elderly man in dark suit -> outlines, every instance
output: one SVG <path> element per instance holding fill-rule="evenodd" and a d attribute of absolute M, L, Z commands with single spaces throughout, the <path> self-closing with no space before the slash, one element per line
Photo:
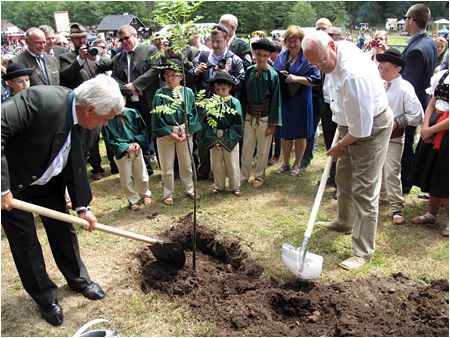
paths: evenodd
<path fill-rule="evenodd" d="M 407 63 L 403 70 L 402 77 L 411 83 L 415 89 L 416 94 L 420 101 L 423 109 L 425 112 L 428 105 L 429 98 L 425 91 L 430 85 L 430 81 L 437 63 L 437 48 L 436 44 L 432 38 L 428 37 L 426 28 L 431 17 L 431 13 L 428 7 L 423 4 L 417 4 L 410 7 L 404 18 L 405 24 L 405 30 L 412 36 L 407 40 L 408 44 L 404 50 L 402 56 Z M 416 127 L 406 127 L 404 149 L 401 164 L 402 165 L 401 176 L 403 193 L 408 194 L 413 186 L 407 181 L 414 156 L 414 138 L 416 131 Z"/>
<path fill-rule="evenodd" d="M 224 14 L 220 19 L 219 24 L 226 27 L 229 33 L 229 40 L 227 44 L 228 49 L 241 58 L 245 69 L 252 65 L 253 60 L 252 56 L 252 52 L 250 44 L 236 36 L 235 33 L 238 26 L 238 19 L 234 15 L 230 14 Z"/>
<path fill-rule="evenodd" d="M 38 27 L 44 32 L 46 39 L 46 44 L 45 49 L 46 53 L 47 53 L 53 56 L 58 59 L 61 54 L 66 53 L 70 51 L 68 48 L 60 46 L 55 45 L 56 39 L 54 29 L 47 25 L 43 25 Z"/>
<path fill-rule="evenodd" d="M 35 27 L 31 27 L 26 32 L 26 36 L 27 50 L 16 56 L 10 60 L 10 63 L 19 62 L 26 66 L 28 68 L 33 68 L 34 72 L 30 77 L 30 86 L 41 85 L 51 85 L 56 86 L 60 84 L 60 69 L 58 60 L 54 57 L 45 52 L 46 39 L 43 31 Z"/>
<path fill-rule="evenodd" d="M 94 77 L 111 69 L 112 65 L 111 59 L 105 56 L 102 48 L 94 48 L 94 53 L 90 53 L 87 47 L 87 36 L 90 30 L 78 23 L 72 23 L 70 27 L 70 35 L 75 50 L 61 55 L 59 59 L 61 72 L 61 85 L 74 89 L 84 82 Z M 99 150 L 99 146 L 101 125 L 91 131 L 87 130 L 82 130 L 82 138 L 89 153 L 88 161 L 92 167 L 93 178 L 97 180 L 101 179 L 105 170 L 101 167 L 101 158 Z M 113 168 L 117 169 L 114 162 Z M 97 51 L 97 55 L 91 55 L 96 53 Z"/>
<path fill-rule="evenodd" d="M 9 242 L 12 254 L 24 288 L 39 306 L 42 317 L 55 327 L 63 322 L 63 312 L 57 300 L 57 287 L 47 274 L 41 246 L 37 237 L 33 214 L 14 208 L 13 198 L 35 204 L 68 214 L 64 194 L 64 187 L 68 186 L 73 206 L 79 217 L 87 220 L 91 225 L 84 230 L 95 230 L 96 220 L 89 207 L 92 197 L 84 161 L 82 145 L 78 130 L 79 126 L 89 129 L 105 124 L 124 109 L 123 101 L 117 82 L 107 76 L 101 75 L 93 79 L 85 82 L 73 91 L 63 87 L 36 86 L 22 91 L 1 107 L 1 192 L 2 225 Z M 76 232 L 72 224 L 41 216 L 53 255 L 58 267 L 67 281 L 70 288 L 90 299 L 100 299 L 104 297 L 104 293 L 98 284 L 91 281 L 86 268 L 80 257 L 79 247 Z"/>
<path fill-rule="evenodd" d="M 112 77 L 125 86 L 126 89 L 132 90 L 133 96 L 127 98 L 127 107 L 135 109 L 141 114 L 146 124 L 149 135 L 151 135 L 151 117 L 150 113 L 154 96 L 159 87 L 159 79 L 158 81 L 159 70 L 155 68 L 159 63 L 158 58 L 150 58 L 158 54 L 158 49 L 154 46 L 142 44 L 138 42 L 136 29 L 129 25 L 125 25 L 118 29 L 117 36 L 123 48 L 121 52 L 114 57 L 113 62 L 113 70 Z M 151 158 L 154 154 L 152 147 L 152 140 L 150 137 L 151 143 L 150 149 L 143 149 L 144 159 L 149 175 L 153 175 L 152 162 Z"/>

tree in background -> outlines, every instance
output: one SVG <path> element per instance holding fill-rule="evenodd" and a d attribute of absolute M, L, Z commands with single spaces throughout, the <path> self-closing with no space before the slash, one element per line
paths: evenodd
<path fill-rule="evenodd" d="M 292 25 L 297 25 L 303 27 L 314 27 L 317 20 L 317 14 L 316 12 L 309 2 L 298 1 L 287 14 L 284 24 L 285 28 L 286 28 Z"/>

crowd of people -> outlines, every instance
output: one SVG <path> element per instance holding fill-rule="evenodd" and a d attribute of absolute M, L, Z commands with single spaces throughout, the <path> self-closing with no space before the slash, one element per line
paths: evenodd
<path fill-rule="evenodd" d="M 14 209 L 14 198 L 67 213 L 70 207 L 91 224 L 85 230 L 95 230 L 96 219 L 89 207 L 92 196 L 85 162 L 91 163 L 93 179 L 103 179 L 99 143 L 103 136 L 113 174 L 118 174 L 131 211 L 135 212 L 152 203 L 149 178 L 159 166 L 161 173 L 164 205 L 172 206 L 176 199 L 174 180 L 179 176 L 188 199 L 201 198 L 194 191 L 193 174 L 204 181 L 213 176 L 214 184 L 207 193 L 217 195 L 226 191 L 226 176 L 232 195 L 242 197 L 241 186 L 250 182 L 254 189 L 264 189 L 267 166 L 281 164 L 275 174 L 288 173 L 294 180 L 312 160 L 317 127 L 321 123 L 328 154 L 335 161 L 326 184 L 336 187 L 337 215 L 331 222 L 318 222 L 324 229 L 352 234 L 353 254 L 339 265 L 346 270 L 357 269 L 370 262 L 374 254 L 379 207 L 390 203 L 394 225 L 404 224 L 403 197 L 414 184 L 429 194 L 429 212 L 413 219 L 413 223 L 436 223 L 442 203 L 448 216 L 448 44 L 428 37 L 426 28 L 431 15 L 427 6 L 419 4 L 411 7 L 405 15 L 405 28 L 411 36 L 403 53 L 389 46 L 386 32 L 376 32 L 371 40 L 358 46 L 346 40 L 341 30 L 324 17 L 316 21 L 316 31 L 306 35 L 300 26 L 289 26 L 280 43 L 261 38 L 250 44 L 236 36 L 238 21 L 234 15 L 224 14 L 208 35 L 209 48 L 191 31 L 188 44 L 181 54 L 170 49 L 170 41 L 157 34 L 149 45 L 139 39 L 135 28 L 126 24 L 118 29 L 116 38 L 120 46 L 111 47 L 103 38 L 87 44 L 88 29 L 76 22 L 70 25 L 71 50 L 62 38 L 57 44 L 53 28 L 46 26 L 28 28 L 26 35 L 26 49 L 7 60 L 2 69 L 2 222 L 24 287 L 39 306 L 42 317 L 54 326 L 63 323 L 63 312 L 57 300 L 57 288 L 47 274 L 32 214 Z M 81 258 L 73 225 L 42 217 L 56 261 L 70 287 L 90 299 L 104 298 L 101 286 L 91 281 Z M 206 97 L 218 96 L 218 106 L 209 109 L 197 106 L 195 94 L 204 90 Z M 421 138 L 415 154 L 413 145 L 416 128 L 423 123 Z M 337 143 L 331 142 L 336 132 L 339 136 Z M 256 153 L 256 168 L 251 166 Z M 442 234 L 448 237 L 448 225 Z M 294 148 L 293 166 L 290 157 Z"/>

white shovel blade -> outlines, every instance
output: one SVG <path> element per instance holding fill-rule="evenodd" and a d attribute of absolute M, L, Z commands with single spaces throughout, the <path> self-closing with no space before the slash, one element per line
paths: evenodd
<path fill-rule="evenodd" d="M 300 248 L 296 248 L 286 243 L 282 244 L 282 257 L 283 261 L 288 268 L 295 274 L 300 277 L 304 279 L 313 279 L 318 277 L 321 275 L 323 262 L 323 257 L 309 252 L 307 252 L 304 258 L 303 265 L 304 266 L 300 266 Z"/>

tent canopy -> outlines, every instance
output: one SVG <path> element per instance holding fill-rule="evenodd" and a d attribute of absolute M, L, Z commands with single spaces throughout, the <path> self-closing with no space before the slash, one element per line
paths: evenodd
<path fill-rule="evenodd" d="M 449 29 L 446 27 L 442 28 L 442 29 L 438 31 L 438 34 L 447 34 L 449 33 Z"/>

